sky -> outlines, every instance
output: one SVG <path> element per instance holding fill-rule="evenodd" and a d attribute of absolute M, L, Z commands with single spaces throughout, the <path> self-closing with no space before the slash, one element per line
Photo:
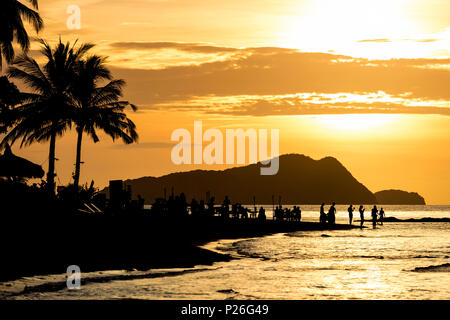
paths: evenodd
<path fill-rule="evenodd" d="M 39 10 L 45 21 L 45 29 L 38 35 L 53 43 L 58 40 L 96 43 L 94 52 L 108 57 L 108 63 L 115 77 L 126 80 L 125 98 L 139 107 L 139 111 L 128 115 L 137 125 L 140 138 L 138 144 L 124 145 L 104 136 L 98 144 L 85 140 L 81 181 L 93 181 L 100 187 L 106 186 L 109 180 L 165 175 L 172 172 L 196 169 L 223 169 L 225 165 L 174 165 L 170 157 L 172 147 L 171 134 L 175 129 L 185 128 L 193 132 L 193 121 L 202 120 L 205 128 L 216 128 L 223 131 L 230 128 L 280 129 L 280 153 L 301 153 L 317 159 L 327 156 L 334 156 L 362 183 L 374 192 L 385 189 L 399 189 L 418 192 L 431 204 L 450 204 L 450 2 L 446 0 L 244 0 L 39 0 Z M 57 141 L 57 173 L 59 184 L 69 184 L 75 160 L 75 134 L 70 132 Z M 20 148 L 14 146 L 13 151 L 46 167 L 48 144 Z M 69 29 L 67 8 L 72 5 L 79 6 L 81 15 L 81 30 Z M 33 42 L 30 54 L 39 59 L 37 42 Z"/>

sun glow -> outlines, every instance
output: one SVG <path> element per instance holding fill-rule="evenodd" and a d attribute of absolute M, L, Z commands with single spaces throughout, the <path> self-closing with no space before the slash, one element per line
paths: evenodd
<path fill-rule="evenodd" d="M 345 131 L 367 131 L 383 127 L 388 125 L 397 120 L 401 115 L 389 114 L 343 114 L 341 115 L 323 115 L 315 117 L 316 121 L 321 125 L 327 128 L 335 129 Z"/>
<path fill-rule="evenodd" d="M 280 35 L 281 45 L 306 51 L 333 51 L 338 53 L 371 58 L 389 58 L 399 56 L 410 56 L 413 43 L 371 43 L 360 43 L 364 39 L 387 39 L 414 38 L 420 33 L 415 22 L 406 15 L 405 1 L 379 0 L 375 1 L 347 0 L 338 1 L 332 0 L 317 0 L 298 8 L 292 18 L 288 19 Z"/>

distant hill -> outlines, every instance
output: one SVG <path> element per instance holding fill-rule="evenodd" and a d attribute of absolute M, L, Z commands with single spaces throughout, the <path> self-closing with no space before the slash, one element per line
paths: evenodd
<path fill-rule="evenodd" d="M 384 190 L 375 193 L 376 198 L 378 203 L 383 204 L 406 205 L 426 205 L 424 198 L 417 193 L 413 192 L 408 192 L 400 190 Z"/>
<path fill-rule="evenodd" d="M 194 197 L 198 199 L 205 199 L 208 191 L 216 198 L 216 203 L 223 201 L 224 197 L 228 195 L 231 201 L 246 204 L 253 203 L 254 195 L 258 204 L 272 204 L 272 195 L 275 195 L 275 204 L 281 195 L 283 204 L 311 204 L 330 203 L 334 201 L 339 204 L 371 204 L 377 202 L 375 195 L 353 177 L 349 171 L 335 158 L 327 157 L 320 160 L 314 160 L 307 156 L 296 154 L 281 155 L 278 175 L 264 176 L 260 175 L 260 163 L 218 171 L 199 170 L 169 174 L 158 178 L 148 177 L 125 181 L 125 185 L 131 185 L 132 191 L 135 198 L 139 193 L 144 199 L 147 204 L 151 204 L 157 197 L 163 197 L 165 187 L 169 196 L 172 186 L 176 194 L 184 192 L 189 202 Z"/>

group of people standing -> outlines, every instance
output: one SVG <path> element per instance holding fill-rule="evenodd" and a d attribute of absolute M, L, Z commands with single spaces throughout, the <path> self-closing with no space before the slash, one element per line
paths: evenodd
<path fill-rule="evenodd" d="M 333 202 L 326 214 L 325 209 L 325 203 L 322 203 L 320 207 L 320 223 L 324 224 L 328 223 L 329 224 L 335 224 L 335 219 L 336 213 L 335 202 Z M 373 228 L 375 228 L 378 221 L 382 226 L 385 214 L 383 208 L 378 209 L 376 205 L 374 205 L 371 211 L 372 221 Z M 365 209 L 363 205 L 360 205 L 359 209 L 360 217 L 360 226 L 362 227 L 365 221 L 364 216 Z M 351 205 L 347 209 L 349 216 L 349 224 L 352 225 L 353 219 L 353 212 L 357 209 Z"/>
<path fill-rule="evenodd" d="M 301 207 L 295 206 L 291 209 L 287 208 L 283 209 L 281 205 L 277 206 L 274 210 L 274 219 L 277 220 L 296 221 L 300 222 L 301 220 L 301 214 L 302 212 L 300 208 Z"/>
<path fill-rule="evenodd" d="M 189 215 L 189 210 L 191 215 L 199 217 L 220 215 L 224 218 L 245 219 L 251 219 L 266 220 L 266 210 L 262 206 L 257 210 L 255 198 L 253 210 L 249 209 L 238 203 L 231 204 L 230 200 L 227 195 L 222 203 L 223 204 L 215 206 L 215 197 L 208 197 L 207 201 L 202 200 L 198 201 L 194 198 L 188 205 L 185 194 L 175 195 L 172 193 L 168 200 L 164 198 L 158 198 L 152 206 L 151 211 L 155 214 L 163 215 L 184 216 Z M 302 218 L 302 210 L 298 205 L 291 208 L 283 208 L 281 204 L 273 208 L 273 220 L 296 221 L 300 222 Z M 336 215 L 337 211 L 335 202 L 333 202 L 326 213 L 325 208 L 325 202 L 320 205 L 320 223 L 325 224 L 334 225 L 336 220 Z M 377 223 L 383 225 L 385 214 L 383 208 L 378 209 L 375 204 L 371 211 L 373 228 L 376 228 Z M 347 209 L 349 217 L 349 224 L 352 225 L 353 221 L 353 214 L 357 209 L 351 204 Z M 359 208 L 360 218 L 360 226 L 362 227 L 365 221 L 364 215 L 365 209 L 361 204 Z"/>

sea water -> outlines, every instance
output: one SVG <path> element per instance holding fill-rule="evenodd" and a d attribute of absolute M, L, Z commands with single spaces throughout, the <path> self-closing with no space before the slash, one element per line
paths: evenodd
<path fill-rule="evenodd" d="M 282 233 L 263 237 L 247 239 L 222 240 L 209 243 L 204 248 L 232 255 L 235 260 L 187 269 L 161 269 L 145 271 L 108 271 L 83 274 L 84 282 L 80 290 L 69 290 L 64 286 L 66 274 L 24 278 L 6 283 L 0 283 L 0 297 L 8 299 L 307 299 L 450 299 L 450 222 L 417 222 L 385 223 L 372 230 L 371 223 L 366 222 L 367 229 Z M 429 217 L 437 218 L 450 217 L 450 206 L 383 206 L 387 216 L 394 216 L 401 219 Z M 318 221 L 318 206 L 302 206 L 302 221 Z M 338 206 L 337 223 L 348 223 L 348 216 L 345 206 Z M 370 208 L 366 208 L 366 218 L 370 218 Z M 359 220 L 359 212 L 354 212 L 354 219 Z M 268 217 L 271 209 L 268 205 Z"/>

